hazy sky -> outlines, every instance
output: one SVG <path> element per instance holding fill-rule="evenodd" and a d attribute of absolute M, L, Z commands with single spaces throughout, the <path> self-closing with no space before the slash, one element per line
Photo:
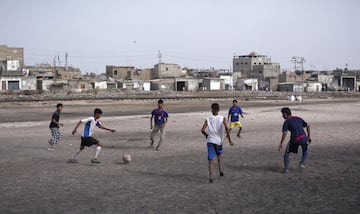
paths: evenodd
<path fill-rule="evenodd" d="M 1 0 L 0 25 L 0 44 L 25 48 L 25 63 L 29 65 L 46 62 L 52 63 L 54 56 L 60 54 L 60 60 L 64 61 L 65 51 L 69 54 L 69 64 L 81 68 L 83 72 L 105 72 L 105 65 L 131 65 L 141 68 L 153 67 L 158 61 L 157 54 L 161 50 L 163 62 L 176 63 L 182 67 L 205 68 L 231 68 L 234 54 L 239 55 L 247 54 L 253 51 L 272 57 L 272 61 L 281 63 L 282 69 L 291 69 L 292 65 L 290 61 L 292 56 L 303 56 L 306 60 L 305 68 L 325 69 L 344 68 L 347 62 L 349 69 L 360 69 L 360 1 L 356 0 L 200 0 L 73 0 Z"/>

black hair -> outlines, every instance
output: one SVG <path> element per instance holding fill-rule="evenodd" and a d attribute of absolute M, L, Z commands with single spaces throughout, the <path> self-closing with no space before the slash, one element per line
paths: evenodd
<path fill-rule="evenodd" d="M 286 107 L 285 107 L 281 109 L 281 112 L 287 114 L 289 116 L 291 116 L 291 112 L 290 108 Z"/>
<path fill-rule="evenodd" d="M 218 103 L 214 103 L 211 105 L 211 109 L 214 111 L 220 111 L 220 107 Z"/>
<path fill-rule="evenodd" d="M 234 102 L 237 103 L 238 102 L 235 98 L 233 101 L 234 104 Z"/>
<path fill-rule="evenodd" d="M 159 99 L 158 102 L 158 104 L 163 104 L 165 102 L 161 99 Z"/>
<path fill-rule="evenodd" d="M 97 114 L 102 114 L 102 110 L 98 108 L 97 107 L 94 111 L 94 115 Z"/>
<path fill-rule="evenodd" d="M 56 108 L 62 107 L 64 105 L 62 103 L 58 103 L 56 106 Z"/>

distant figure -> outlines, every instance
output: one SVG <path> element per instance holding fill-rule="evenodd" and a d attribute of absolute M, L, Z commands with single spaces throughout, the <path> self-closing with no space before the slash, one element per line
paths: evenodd
<path fill-rule="evenodd" d="M 151 142 L 150 147 L 153 147 L 154 143 L 154 138 L 159 131 L 161 133 L 159 142 L 158 143 L 156 147 L 156 151 L 159 151 L 159 148 L 164 139 L 165 135 L 165 128 L 167 121 L 168 123 L 168 118 L 169 116 L 167 112 L 164 108 L 164 101 L 161 99 L 159 99 L 158 102 L 158 108 L 153 110 L 151 114 L 152 115 L 150 119 L 150 129 L 152 129 L 151 135 L 150 138 Z M 154 122 L 154 127 L 153 124 L 153 120 Z"/>
<path fill-rule="evenodd" d="M 240 128 L 239 129 L 237 135 L 237 137 L 240 137 L 240 134 L 242 130 L 242 125 L 239 119 L 239 114 L 244 119 L 243 112 L 240 106 L 236 105 L 238 104 L 238 101 L 237 100 L 233 100 L 233 106 L 229 108 L 228 117 L 228 121 L 230 121 L 230 127 L 229 131 L 231 131 L 235 126 Z"/>
<path fill-rule="evenodd" d="M 308 142 L 311 143 L 310 132 L 310 127 L 303 119 L 299 117 L 291 116 L 291 109 L 287 108 L 281 108 L 282 116 L 285 120 L 283 124 L 282 131 L 282 135 L 280 143 L 278 148 L 280 152 L 281 148 L 282 150 L 282 145 L 286 137 L 288 130 L 291 134 L 290 140 L 287 145 L 284 156 L 284 171 L 285 173 L 289 172 L 289 156 L 291 152 L 297 154 L 299 145 L 302 147 L 302 156 L 301 160 L 299 164 L 299 168 L 305 168 L 305 162 L 307 158 L 308 154 L 307 148 L 308 146 Z M 307 136 L 304 130 L 305 126 L 307 131 Z"/>
<path fill-rule="evenodd" d="M 62 133 L 60 131 L 60 126 L 64 126 L 62 125 L 64 124 L 59 122 L 60 118 L 61 111 L 63 110 L 63 105 L 62 103 L 58 103 L 56 106 L 56 110 L 52 115 L 51 121 L 49 127 L 51 131 L 51 138 L 48 142 L 50 145 L 51 146 L 47 149 L 51 151 L 54 150 L 55 150 L 55 145 L 57 145 L 62 137 Z"/>
<path fill-rule="evenodd" d="M 75 159 L 85 147 L 85 146 L 90 147 L 93 145 L 96 145 L 96 148 L 94 156 L 91 160 L 91 163 L 102 163 L 98 159 L 99 152 L 101 151 L 102 146 L 98 140 L 92 137 L 93 129 L 94 131 L 95 126 L 101 129 L 103 129 L 111 132 L 115 132 L 115 130 L 104 127 L 99 120 L 102 115 L 102 110 L 97 108 L 94 111 L 94 116 L 84 119 L 79 121 L 76 126 L 72 132 L 72 136 L 73 135 L 77 132 L 77 128 L 83 123 L 85 124 L 83 132 L 81 136 L 81 143 L 80 147 L 72 157 L 73 158 L 69 159 L 69 163 L 77 163 L 77 160 Z"/>
<path fill-rule="evenodd" d="M 297 100 L 300 102 L 302 102 L 302 96 L 300 95 L 298 95 Z"/>
<path fill-rule="evenodd" d="M 209 177 L 210 175 L 209 184 L 214 182 L 212 170 L 213 170 L 213 160 L 216 156 L 217 158 L 220 176 L 224 176 L 222 169 L 222 161 L 221 156 L 223 153 L 223 149 L 222 147 L 224 139 L 224 131 L 226 131 L 227 137 L 231 146 L 233 143 L 231 140 L 229 129 L 228 129 L 225 117 L 218 115 L 220 108 L 219 104 L 215 103 L 211 107 L 212 111 L 212 115 L 207 118 L 204 123 L 201 130 L 202 134 L 206 137 L 208 154 L 209 168 Z M 205 131 L 208 127 L 208 133 Z"/>
<path fill-rule="evenodd" d="M 293 101 L 291 102 L 295 101 L 295 96 L 293 95 L 290 96 L 290 101 Z"/>

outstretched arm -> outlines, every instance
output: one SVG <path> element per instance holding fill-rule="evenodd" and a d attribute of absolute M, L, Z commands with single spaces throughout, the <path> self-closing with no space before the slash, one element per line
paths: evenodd
<path fill-rule="evenodd" d="M 72 136 L 73 135 L 77 132 L 77 128 L 81 125 L 81 122 L 82 124 L 81 119 L 77 124 L 72 132 Z"/>
<path fill-rule="evenodd" d="M 282 145 L 286 137 L 287 133 L 288 132 L 283 132 L 280 143 L 278 148 L 279 152 L 282 148 Z"/>
<path fill-rule="evenodd" d="M 202 127 L 201 132 L 207 139 L 208 135 L 205 130 L 206 130 L 206 129 L 208 125 L 206 119 Z"/>
<path fill-rule="evenodd" d="M 112 133 L 116 131 L 115 130 L 107 128 L 101 125 L 100 124 L 99 128 L 105 130 L 112 132 Z"/>
<path fill-rule="evenodd" d="M 229 144 L 232 145 L 233 145 L 233 143 L 231 139 L 229 129 L 226 122 L 226 119 L 224 118 L 223 122 L 227 136 L 228 140 L 229 140 Z"/>
<path fill-rule="evenodd" d="M 150 119 L 150 129 L 154 128 L 153 127 L 153 121 L 152 123 L 154 115 L 152 115 Z"/>

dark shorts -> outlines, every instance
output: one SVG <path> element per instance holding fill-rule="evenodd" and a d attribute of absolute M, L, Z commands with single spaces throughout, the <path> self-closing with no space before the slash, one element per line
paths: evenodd
<path fill-rule="evenodd" d="M 208 160 L 212 160 L 214 158 L 222 154 L 223 154 L 223 150 L 222 145 L 218 145 L 211 143 L 207 143 L 208 155 Z"/>
<path fill-rule="evenodd" d="M 93 145 L 99 144 L 99 141 L 96 139 L 92 137 L 81 137 L 81 144 L 82 148 L 84 146 L 91 147 Z"/>
<path fill-rule="evenodd" d="M 288 153 L 293 153 L 297 154 L 298 153 L 298 149 L 300 145 L 302 148 L 303 153 L 307 151 L 308 144 L 307 143 L 303 143 L 299 144 L 300 143 L 295 143 L 289 142 L 287 146 L 286 151 Z"/>

